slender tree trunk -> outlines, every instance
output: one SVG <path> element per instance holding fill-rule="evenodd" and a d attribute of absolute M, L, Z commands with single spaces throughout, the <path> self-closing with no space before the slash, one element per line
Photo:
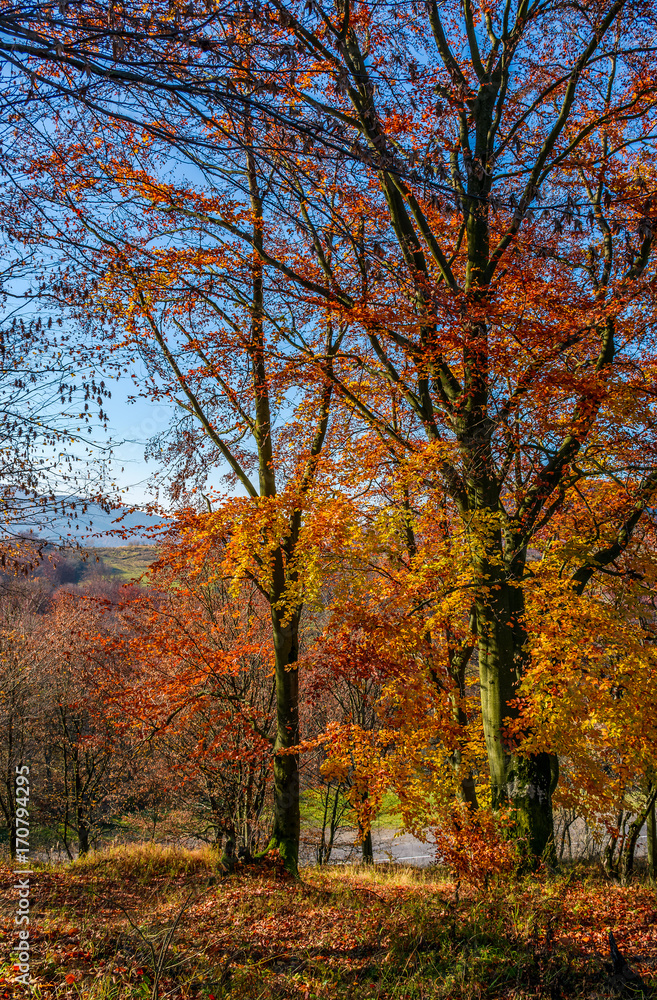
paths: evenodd
<path fill-rule="evenodd" d="M 15 861 L 17 853 L 17 823 L 15 815 L 12 815 L 9 823 L 9 836 L 10 856 L 12 861 Z"/>
<path fill-rule="evenodd" d="M 317 853 L 317 859 L 320 866 L 324 863 L 324 859 L 326 850 L 326 832 L 328 820 L 328 814 L 330 799 L 330 793 L 331 785 L 329 781 L 326 791 L 326 797 L 324 801 L 323 817 L 322 822 L 320 844 Z"/>
<path fill-rule="evenodd" d="M 654 801 L 648 813 L 647 822 L 647 843 L 648 865 L 648 875 L 654 881 L 657 877 L 657 809 Z"/>
<path fill-rule="evenodd" d="M 572 860 L 572 844 L 570 832 L 570 828 L 577 817 L 573 812 L 568 812 L 564 809 L 563 814 L 563 828 L 561 833 L 560 844 L 558 852 L 558 860 L 562 862 L 565 851 L 565 847 L 566 841 L 568 841 L 569 847 L 569 856 Z"/>
<path fill-rule="evenodd" d="M 617 816 L 616 828 L 619 832 L 611 833 L 603 854 L 603 866 L 608 875 L 616 875 L 616 867 L 614 859 L 615 853 L 623 823 L 624 812 L 622 810 Z"/>
<path fill-rule="evenodd" d="M 654 813 L 655 802 L 657 798 L 657 786 L 649 785 L 646 795 L 646 800 L 643 808 L 630 824 L 620 860 L 620 874 L 623 884 L 627 883 L 634 870 L 636 844 L 642 828 L 649 816 Z"/>
<path fill-rule="evenodd" d="M 465 671 L 474 647 L 469 643 L 464 645 L 457 651 L 451 651 L 451 636 L 449 631 L 447 637 L 450 648 L 449 661 L 450 674 L 457 687 L 458 697 L 455 692 L 452 698 L 452 711 L 455 719 L 464 732 L 467 731 L 468 719 L 462 705 L 466 693 L 465 678 Z M 462 751 L 458 746 L 450 755 L 450 764 L 455 773 L 460 774 L 460 782 L 458 793 L 460 800 L 467 804 L 472 811 L 476 811 L 478 806 L 475 781 L 471 768 L 462 774 Z"/>
<path fill-rule="evenodd" d="M 275 556 L 274 583 L 270 597 L 275 660 L 275 678 L 277 713 L 277 727 L 274 751 L 274 820 L 269 849 L 278 849 L 288 871 L 296 876 L 298 872 L 298 854 L 300 829 L 299 778 L 298 754 L 279 753 L 299 743 L 298 683 L 298 646 L 299 610 L 281 609 L 279 602 L 285 593 L 287 580 L 284 554 L 280 548 Z M 269 389 L 265 357 L 263 235 L 263 197 L 258 184 L 257 166 L 252 147 L 251 121 L 246 121 L 248 181 L 253 219 L 253 235 L 251 333 L 250 354 L 252 363 L 255 410 L 255 438 L 258 452 L 260 497 L 275 497 L 277 492 L 272 440 L 272 430 Z M 298 532 L 291 524 L 285 555 L 289 559 L 298 535 L 299 516 L 293 518 Z"/>
<path fill-rule="evenodd" d="M 363 864 L 373 864 L 373 848 L 371 827 L 364 833 L 363 826 L 359 819 L 359 835 L 361 842 L 362 860 Z M 363 805 L 368 801 L 369 797 L 368 791 L 364 793 L 361 800 Z"/>
<path fill-rule="evenodd" d="M 272 619 L 275 653 L 275 673 L 277 716 L 277 732 L 274 750 L 274 816 L 272 836 L 267 850 L 278 849 L 287 870 L 295 876 L 298 872 L 298 854 L 300 830 L 299 769 L 298 754 L 280 752 L 297 745 L 299 741 L 298 668 L 298 639 L 299 617 L 294 614 L 286 620 L 284 612 L 272 607 Z"/>
<path fill-rule="evenodd" d="M 6 789 L 6 803 L 3 804 L 9 837 L 10 856 L 13 862 L 16 857 L 17 848 L 16 839 L 17 833 L 15 790 L 15 773 L 13 769 L 15 760 L 13 714 L 9 718 L 6 742 L 7 766 L 5 785 Z"/>
<path fill-rule="evenodd" d="M 84 815 L 84 807 L 82 799 L 82 780 L 80 771 L 79 754 L 76 746 L 74 759 L 75 763 L 74 781 L 75 783 L 75 800 L 76 820 L 78 840 L 78 848 L 79 856 L 85 856 L 89 851 L 89 828 Z"/>
<path fill-rule="evenodd" d="M 457 792 L 459 800 L 468 805 L 473 812 L 478 810 L 479 806 L 476 791 L 476 786 L 472 770 L 468 769 L 461 779 L 459 785 Z M 449 759 L 450 765 L 457 774 L 462 771 L 462 753 L 460 749 L 456 749 L 450 755 Z"/>
<path fill-rule="evenodd" d="M 339 803 L 341 791 L 341 784 L 336 785 L 329 824 L 329 828 L 328 843 L 326 840 L 326 828 L 330 799 L 330 784 L 329 782 L 322 832 L 322 837 L 320 850 L 321 856 L 320 864 L 328 864 L 332 853 L 338 822 Z"/>
<path fill-rule="evenodd" d="M 5 783 L 6 787 L 6 801 L 2 805 L 8 831 L 10 854 L 12 860 L 15 860 L 17 848 L 16 841 L 16 830 L 17 826 L 16 817 L 15 793 L 12 781 L 13 776 L 9 769 L 7 779 Z M 10 764 L 12 758 L 9 756 Z"/>
<path fill-rule="evenodd" d="M 89 853 L 89 830 L 88 826 L 83 818 L 78 818 L 78 848 L 79 856 L 81 857 Z"/>

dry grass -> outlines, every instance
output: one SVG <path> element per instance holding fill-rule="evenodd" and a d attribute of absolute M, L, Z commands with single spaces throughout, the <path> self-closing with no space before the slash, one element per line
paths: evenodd
<path fill-rule="evenodd" d="M 73 861 L 67 866 L 67 870 L 74 878 L 89 874 L 96 878 L 101 877 L 118 881 L 124 878 L 140 881 L 156 879 L 168 876 L 211 875 L 217 870 L 217 854 L 209 847 L 189 850 L 176 846 L 168 846 L 155 843 L 144 842 L 137 844 L 118 845 L 108 850 L 92 851 L 88 854 Z M 59 866 L 46 866 L 52 870 L 61 870 Z"/>
<path fill-rule="evenodd" d="M 506 997 L 593 998 L 607 995 L 603 960 L 609 927 L 632 963 L 652 983 L 657 969 L 657 904 L 653 887 L 639 881 L 623 889 L 581 869 L 559 876 L 498 881 L 485 892 L 454 884 L 444 872 L 395 866 L 308 868 L 299 881 L 290 881 L 275 863 L 225 876 L 211 850 L 190 851 L 142 845 L 95 854 L 69 865 L 41 867 L 32 877 L 33 996 L 93 1000 L 146 1000 L 153 995 L 157 965 L 161 965 L 158 996 L 187 1000 L 241 1000 L 378 998 L 382 1000 L 437 1000 Z M 4 903 L 3 934 L 12 934 L 15 902 L 11 869 L 0 870 Z M 10 963 L 0 970 L 0 1000 L 17 992 Z M 178 925 L 167 946 L 164 939 L 180 914 Z"/>

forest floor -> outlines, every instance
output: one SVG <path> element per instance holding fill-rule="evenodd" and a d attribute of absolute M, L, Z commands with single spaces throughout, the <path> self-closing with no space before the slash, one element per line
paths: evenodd
<path fill-rule="evenodd" d="M 316 867 L 303 869 L 300 881 L 289 880 L 276 864 L 223 873 L 210 850 L 189 852 L 148 846 L 132 847 L 96 854 L 66 865 L 36 866 L 30 878 L 30 935 L 32 990 L 19 983 L 9 955 L 16 941 L 14 920 L 18 902 L 15 874 L 7 864 L 0 867 L 3 953 L 0 962 L 0 1000 L 21 996 L 94 1000 L 122 1000 L 157 997 L 178 1000 L 242 1000 L 374 998 L 404 1000 L 439 998 L 589 998 L 610 996 L 608 932 L 612 928 L 620 950 L 648 986 L 644 996 L 657 995 L 657 898 L 654 887 L 639 879 L 625 888 L 605 880 L 600 874 L 579 867 L 558 875 L 492 881 L 487 888 L 456 884 L 440 869 L 411 869 L 397 865 Z"/>

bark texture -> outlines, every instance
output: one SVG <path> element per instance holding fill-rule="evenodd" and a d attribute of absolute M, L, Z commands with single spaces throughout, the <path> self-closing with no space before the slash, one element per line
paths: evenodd
<path fill-rule="evenodd" d="M 275 653 L 275 673 L 277 716 L 277 731 L 274 752 L 274 813 L 273 828 L 268 850 L 278 849 L 287 870 L 293 875 L 297 876 L 300 827 L 299 775 L 298 754 L 283 752 L 299 744 L 298 667 L 298 616 L 292 616 L 291 621 L 286 621 L 277 610 L 272 608 L 272 619 Z"/>

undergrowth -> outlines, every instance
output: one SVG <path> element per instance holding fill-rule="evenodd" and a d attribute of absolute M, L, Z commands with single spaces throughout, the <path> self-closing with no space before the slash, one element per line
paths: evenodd
<path fill-rule="evenodd" d="M 486 890 L 452 882 L 444 871 L 391 866 L 305 868 L 299 881 L 290 881 L 276 864 L 224 874 L 212 850 L 190 852 L 142 845 L 95 854 L 67 865 L 39 867 L 31 877 L 32 996 L 73 1000 L 129 1000 L 170 997 L 182 1000 L 239 1000 L 380 998 L 384 1000 L 423 1000 L 507 997 L 588 998 L 609 996 L 607 934 L 611 928 L 622 951 L 650 989 L 657 984 L 657 904 L 653 887 L 641 880 L 622 888 L 583 868 L 565 874 L 491 880 Z M 7 953 L 13 937 L 15 905 L 11 868 L 0 870 L 3 889 L 3 934 Z M 9 961 L 0 967 L 0 999 L 25 994 Z"/>

